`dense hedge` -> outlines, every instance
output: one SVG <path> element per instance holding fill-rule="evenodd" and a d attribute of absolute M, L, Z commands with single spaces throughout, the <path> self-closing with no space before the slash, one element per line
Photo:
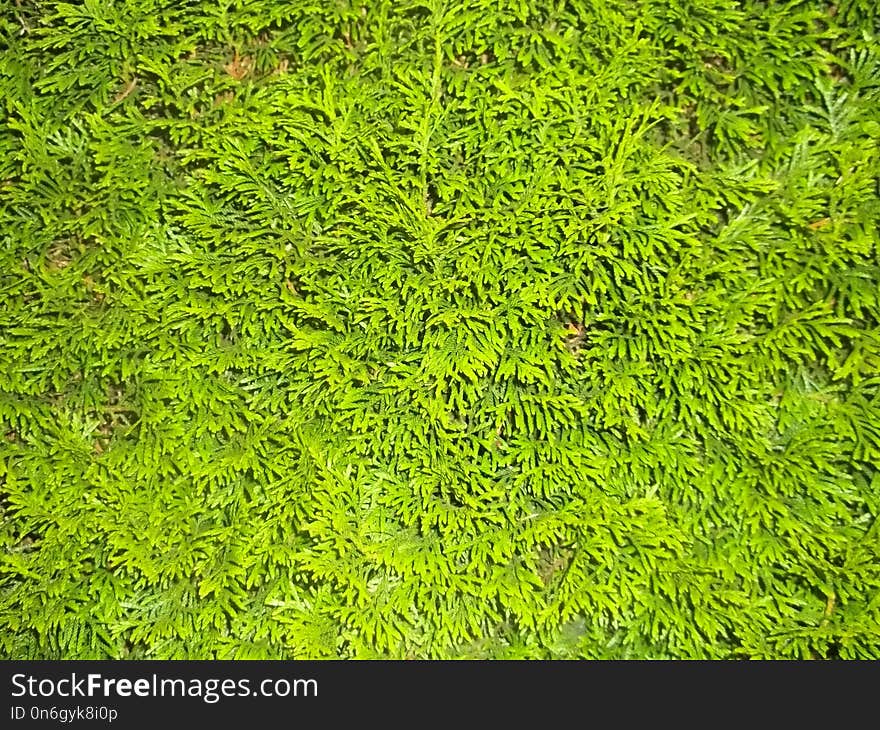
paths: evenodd
<path fill-rule="evenodd" d="M 0 0 L 0 540 L 0 654 L 9 657 L 534 657 L 880 657 L 880 18 L 875 0 L 769 2 L 722 0 L 87 0 L 81 3 Z"/>

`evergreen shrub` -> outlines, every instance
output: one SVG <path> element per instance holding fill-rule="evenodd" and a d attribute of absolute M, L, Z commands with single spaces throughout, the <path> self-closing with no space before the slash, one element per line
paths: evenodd
<path fill-rule="evenodd" d="M 880 658 L 880 17 L 876 0 L 141 0 L 0 0 L 0 655 L 18 658 Z"/>

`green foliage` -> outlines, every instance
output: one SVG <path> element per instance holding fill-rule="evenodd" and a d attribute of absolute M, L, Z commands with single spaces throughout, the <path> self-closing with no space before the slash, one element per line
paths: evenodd
<path fill-rule="evenodd" d="M 0 0 L 0 541 L 0 653 L 6 657 L 83 658 L 529 657 L 880 658 L 880 16 L 874 1 L 644 0 L 225 0 L 221 2 Z"/>

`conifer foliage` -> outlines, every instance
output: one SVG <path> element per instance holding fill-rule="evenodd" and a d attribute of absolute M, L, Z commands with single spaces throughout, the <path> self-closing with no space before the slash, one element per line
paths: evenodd
<path fill-rule="evenodd" d="M 0 655 L 18 658 L 643 658 L 880 658 L 880 17 L 875 0 L 204 0 L 0 0 Z"/>

